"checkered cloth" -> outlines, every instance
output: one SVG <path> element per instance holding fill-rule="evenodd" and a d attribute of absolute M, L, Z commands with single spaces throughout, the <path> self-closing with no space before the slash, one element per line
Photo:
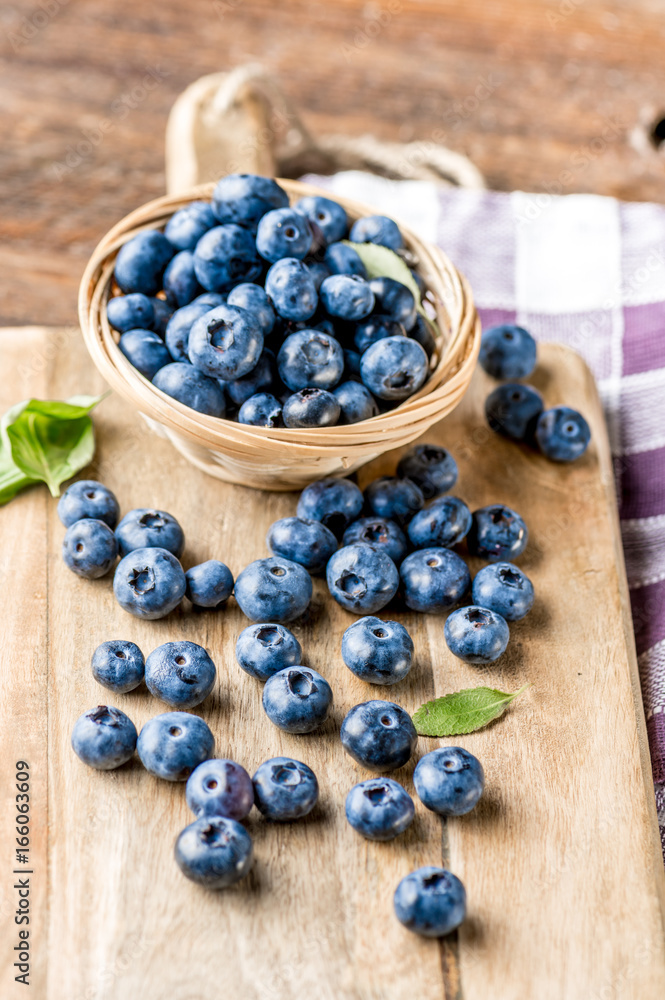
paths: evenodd
<path fill-rule="evenodd" d="M 559 341 L 571 346 L 583 356 L 596 376 L 608 424 L 613 455 L 622 534 L 663 845 L 665 851 L 665 207 L 653 204 L 622 203 L 610 198 L 584 194 L 562 196 L 446 189 L 424 182 L 396 182 L 357 172 L 344 172 L 332 178 L 307 178 L 337 194 L 359 199 L 390 215 L 395 212 L 423 238 L 440 245 L 469 279 L 484 327 L 506 322 L 525 326 L 537 340 Z"/>

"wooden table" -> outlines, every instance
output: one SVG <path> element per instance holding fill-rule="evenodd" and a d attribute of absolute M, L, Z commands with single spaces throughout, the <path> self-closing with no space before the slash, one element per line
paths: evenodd
<path fill-rule="evenodd" d="M 81 0 L 66 4 L 51 0 L 42 7 L 12 1 L 4 6 L 0 66 L 0 172 L 5 186 L 0 231 L 0 323 L 75 323 L 76 287 L 87 256 L 103 233 L 129 210 L 164 192 L 163 141 L 166 118 L 176 95 L 198 76 L 256 59 L 277 75 L 315 132 L 373 133 L 391 140 L 423 140 L 444 132 L 446 144 L 471 156 L 492 188 L 596 192 L 626 199 L 665 200 L 665 162 L 648 137 L 650 129 L 665 113 L 665 77 L 662 70 L 665 22 L 659 0 L 460 0 L 334 0 L 190 0 L 185 4 L 170 0 Z M 112 126 L 102 134 L 99 125 L 105 118 Z"/>

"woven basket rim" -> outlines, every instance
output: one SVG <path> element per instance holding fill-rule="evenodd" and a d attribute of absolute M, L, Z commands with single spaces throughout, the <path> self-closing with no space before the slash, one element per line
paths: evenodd
<path fill-rule="evenodd" d="M 259 459 L 261 450 L 274 460 L 276 450 L 282 449 L 305 460 L 343 454 L 348 462 L 374 451 L 385 451 L 394 438 L 417 437 L 433 423 L 438 412 L 441 418 L 457 404 L 447 405 L 447 397 L 463 394 L 473 372 L 480 345 L 480 325 L 468 283 L 441 249 L 421 240 L 407 225 L 399 223 L 406 247 L 418 257 L 418 269 L 436 300 L 436 311 L 440 329 L 448 334 L 446 342 L 437 344 L 439 357 L 421 389 L 393 409 L 359 423 L 321 428 L 263 428 L 202 414 L 166 395 L 140 374 L 122 354 L 106 318 L 106 304 L 111 286 L 115 257 L 119 248 L 139 231 L 161 227 L 175 211 L 194 200 L 209 200 L 216 184 L 208 183 L 176 195 L 164 195 L 138 207 L 116 223 L 98 243 L 82 275 L 79 292 L 79 317 L 84 340 L 96 366 L 112 388 L 131 400 L 144 415 L 205 447 L 240 457 L 251 453 Z M 338 201 L 352 218 L 376 213 L 371 207 L 304 182 L 275 178 L 292 199 L 315 193 Z"/>

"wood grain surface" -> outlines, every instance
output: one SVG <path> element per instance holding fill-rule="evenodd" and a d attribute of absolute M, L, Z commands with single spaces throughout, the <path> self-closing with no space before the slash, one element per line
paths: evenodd
<path fill-rule="evenodd" d="M 471 156 L 493 189 L 604 193 L 626 199 L 665 200 L 664 158 L 649 139 L 650 129 L 665 113 L 665 78 L 662 68 L 665 22 L 660 0 L 400 0 L 281 0 L 116 0 L 111 4 L 102 0 L 7 0 L 2 9 L 0 40 L 0 171 L 3 207 L 0 230 L 0 323 L 75 323 L 76 288 L 86 260 L 101 236 L 125 213 L 164 192 L 164 133 L 168 112 L 177 95 L 198 76 L 257 60 L 276 75 L 314 132 L 369 134 L 396 141 L 437 140 Z"/>
<path fill-rule="evenodd" d="M 327 676 L 336 694 L 333 716 L 320 733 L 293 737 L 274 728 L 261 711 L 261 686 L 239 670 L 233 655 L 235 636 L 247 623 L 232 600 L 224 612 L 177 611 L 160 622 L 141 622 L 122 612 L 113 600 L 111 577 L 90 583 L 70 575 L 59 556 L 63 529 L 44 487 L 30 490 L 0 511 L 0 747 L 4 782 L 11 783 L 14 760 L 30 762 L 33 800 L 31 929 L 32 995 L 43 1000 L 213 1000 L 221 995 L 246 1000 L 452 1000 L 661 1000 L 665 990 L 665 895 L 647 748 L 605 429 L 592 377 L 579 358 L 566 348 L 542 344 L 535 382 L 551 404 L 574 401 L 590 420 L 594 442 L 583 460 L 564 468 L 490 434 L 481 415 L 489 380 L 479 371 L 463 404 L 427 437 L 450 447 L 460 464 L 459 494 L 473 507 L 498 499 L 526 515 L 532 536 L 521 564 L 534 581 L 538 598 L 530 616 L 512 627 L 508 652 L 484 671 L 454 659 L 443 642 L 442 618 L 385 610 L 407 624 L 416 644 L 416 663 L 408 679 L 387 693 L 410 711 L 435 695 L 485 682 L 510 691 L 528 681 L 533 685 L 502 719 L 481 732 L 454 740 L 478 755 L 487 771 L 487 792 L 473 813 L 444 825 L 417 802 L 415 823 L 406 834 L 388 845 L 365 842 L 345 823 L 343 808 L 347 789 L 368 775 L 342 751 L 337 732 L 346 710 L 378 692 L 351 675 L 340 659 L 341 634 L 354 618 L 335 605 L 317 580 L 311 611 L 296 627 L 306 662 Z M 113 636 L 136 640 L 146 654 L 162 641 L 186 637 L 209 648 L 220 673 L 214 692 L 198 710 L 216 734 L 216 754 L 231 756 L 253 771 L 262 760 L 284 752 L 312 765 L 321 781 L 321 805 L 303 822 L 274 826 L 254 812 L 246 824 L 255 840 L 256 861 L 249 877 L 231 890 L 212 895 L 184 880 L 172 858 L 174 838 L 190 820 L 182 787 L 149 777 L 136 760 L 113 773 L 95 773 L 75 758 L 68 741 L 74 719 L 108 694 L 93 681 L 89 657 L 98 643 Z M 227 561 L 235 574 L 252 559 L 266 554 L 264 535 L 271 521 L 294 511 L 296 495 L 265 494 L 207 479 L 150 432 L 116 395 L 98 407 L 98 456 L 87 472 L 115 489 L 124 511 L 146 503 L 174 512 L 187 532 L 186 566 L 213 556 Z M 102 389 L 76 332 L 31 329 L 0 332 L 0 409 L 30 394 L 64 397 Z M 459 933 L 441 943 L 419 939 L 402 928 L 392 914 L 392 892 L 401 877 L 420 864 L 444 861 L 465 881 L 469 916 Z M 7 1000 L 29 995 L 13 978 L 16 890 L 12 889 L 13 813 L 7 806 L 0 817 L 3 866 L 0 884 L 0 995 Z M 139 725 L 166 708 L 141 689 L 111 699 Z M 395 467 L 396 452 L 360 471 L 360 484 Z M 413 761 L 395 775 L 412 792 Z M 420 738 L 418 756 L 441 742 Z"/>

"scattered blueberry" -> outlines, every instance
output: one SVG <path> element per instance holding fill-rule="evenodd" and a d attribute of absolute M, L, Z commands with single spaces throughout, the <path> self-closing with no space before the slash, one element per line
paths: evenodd
<path fill-rule="evenodd" d="M 400 567 L 400 575 L 404 600 L 407 607 L 415 611 L 435 614 L 442 613 L 461 601 L 470 586 L 471 580 L 468 568 L 463 559 L 450 549 L 435 547 L 417 550 L 405 558 Z"/>
<path fill-rule="evenodd" d="M 453 496 L 442 496 L 433 501 L 431 505 L 415 514 L 408 526 L 407 532 L 409 540 L 414 548 L 451 547 L 461 542 L 470 529 L 472 517 L 470 510 L 462 500 Z"/>
<path fill-rule="evenodd" d="M 340 549 L 331 557 L 326 570 L 326 577 L 329 590 L 334 599 L 344 608 L 357 614 L 374 614 L 391 601 L 397 591 L 399 576 L 396 566 L 383 550 L 367 544 L 354 543 Z"/>
<path fill-rule="evenodd" d="M 311 519 L 304 519 L 296 516 L 280 519 L 271 525 L 266 538 L 266 542 L 271 551 L 276 555 L 300 564 L 309 572 L 315 574 L 322 572 L 331 556 L 338 548 L 338 543 L 334 534 L 322 522 Z"/>
<path fill-rule="evenodd" d="M 375 397 L 389 401 L 401 401 L 414 394 L 424 383 L 428 374 L 428 360 L 424 349 L 414 340 L 401 336 L 393 336 L 379 341 L 367 349 L 361 358 L 360 368 L 362 381 Z"/>
<path fill-rule="evenodd" d="M 260 255 L 272 264 L 283 258 L 293 258 L 301 260 L 307 256 L 312 245 L 312 229 L 306 216 L 289 207 L 268 211 L 261 219 L 258 225 L 256 240 L 256 247 Z"/>
<path fill-rule="evenodd" d="M 537 443 L 542 453 L 551 460 L 559 462 L 570 462 L 580 457 L 585 451 L 589 443 L 591 435 L 588 423 L 580 413 L 568 407 L 559 406 L 543 412 L 538 421 L 535 433 Z"/>
<path fill-rule="evenodd" d="M 502 380 L 514 380 L 528 377 L 534 370 L 536 363 L 536 342 L 526 330 L 518 326 L 508 324 L 491 327 L 483 333 L 479 357 L 480 364 L 489 375 Z"/>
<path fill-rule="evenodd" d="M 162 548 L 149 547 L 132 550 L 120 562 L 115 570 L 113 587 L 116 599 L 124 610 L 138 617 L 148 620 L 155 620 L 166 616 L 182 601 L 186 590 L 186 581 L 184 572 L 177 558 L 170 552 Z"/>
<path fill-rule="evenodd" d="M 386 216 L 376 215 L 358 219 L 352 226 L 349 238 L 351 242 L 362 243 L 373 243 L 384 246 L 395 251 L 401 249 L 404 245 L 402 235 L 398 227 L 394 221 Z"/>
<path fill-rule="evenodd" d="M 99 645 L 95 650 L 92 657 L 92 672 L 95 680 L 103 686 L 118 693 L 124 694 L 139 686 L 144 677 L 145 669 L 145 663 L 143 653 L 135 643 L 124 640 L 109 640 Z"/>
<path fill-rule="evenodd" d="M 406 537 L 398 524 L 392 520 L 373 517 L 363 517 L 355 521 L 345 530 L 342 541 L 343 545 L 347 546 L 357 542 L 370 544 L 380 549 L 398 566 L 407 554 L 408 549 Z"/>
<path fill-rule="evenodd" d="M 358 486 L 347 478 L 326 478 L 310 484 L 302 492 L 297 503 L 297 515 L 302 518 L 319 520 L 340 538 L 346 527 L 360 515 L 363 505 L 363 495 Z"/>
<path fill-rule="evenodd" d="M 257 622 L 268 621 L 283 623 L 295 620 L 306 611 L 312 596 L 312 581 L 306 570 L 299 564 L 287 559 L 273 556 L 269 558 L 254 560 L 238 575 L 235 586 L 235 598 L 243 613 L 249 618 Z"/>
<path fill-rule="evenodd" d="M 191 362 L 206 375 L 217 379 L 234 380 L 250 373 L 259 360 L 263 347 L 263 336 L 259 322 L 253 313 L 238 307 L 222 305 L 209 311 L 194 322 L 190 330 L 188 348 Z"/>
<path fill-rule="evenodd" d="M 191 302 L 202 290 L 196 275 L 194 263 L 194 256 L 190 250 L 182 250 L 174 256 L 167 266 L 163 279 L 163 286 L 167 302 L 177 309 Z"/>
<path fill-rule="evenodd" d="M 346 752 L 362 766 L 375 771 L 386 771 L 396 769 L 406 764 L 415 750 L 417 742 L 417 734 L 409 714 L 397 704 L 381 700 L 371 700 L 355 706 L 348 713 L 342 723 L 340 734 L 341 741 Z"/>
<path fill-rule="evenodd" d="M 406 331 L 410 331 L 415 324 L 417 315 L 415 298 L 409 288 L 400 282 L 388 277 L 379 277 L 371 280 L 370 285 L 375 298 L 375 308 L 377 312 L 382 314 L 401 324 Z"/>
<path fill-rule="evenodd" d="M 282 410 L 283 422 L 287 428 L 303 428 L 333 426 L 338 422 L 341 412 L 341 408 L 334 395 L 327 390 L 315 388 L 304 388 L 290 395 L 284 402 Z"/>
<path fill-rule="evenodd" d="M 399 921 L 408 929 L 420 935 L 432 938 L 445 936 L 458 927 L 465 920 L 466 910 L 466 892 L 460 880 L 448 870 L 432 866 L 424 866 L 406 876 L 399 884 L 394 895 L 394 910 Z"/>
<path fill-rule="evenodd" d="M 421 758 L 415 768 L 413 778 L 415 790 L 425 806 L 432 811 L 443 816 L 457 816 L 465 814 L 475 807 L 482 794 L 484 787 L 484 772 L 481 764 L 476 757 L 461 747 L 443 747 L 430 752 Z"/>
<path fill-rule="evenodd" d="M 472 516 L 472 524 L 467 537 L 467 542 L 470 553 L 489 562 L 510 561 L 523 553 L 528 541 L 528 532 L 526 524 L 518 513 L 503 504 L 492 504 L 476 510 Z"/>
<path fill-rule="evenodd" d="M 250 625 L 242 631 L 238 637 L 235 650 L 237 662 L 245 672 L 262 681 L 266 681 L 269 677 L 287 667 L 300 664 L 302 657 L 302 647 L 292 632 L 282 625 L 273 623 L 263 623 Z"/>
<path fill-rule="evenodd" d="M 272 394 L 261 392 L 250 397 L 241 406 L 238 415 L 238 421 L 248 425 L 274 428 L 282 425 L 282 407 L 280 403 Z"/>
<path fill-rule="evenodd" d="M 262 264 L 257 253 L 254 239 L 249 231 L 235 224 L 224 224 L 209 230 L 199 240 L 194 251 L 194 268 L 196 277 L 203 288 L 209 291 L 226 291 L 239 282 L 252 282 L 261 275 Z"/>
<path fill-rule="evenodd" d="M 145 723 L 138 737 L 137 748 L 140 759 L 147 771 L 157 777 L 172 781 L 185 781 L 198 765 L 212 756 L 214 748 L 214 736 L 205 721 L 198 716 L 185 712 L 178 711 L 164 713 L 152 718 Z"/>
<path fill-rule="evenodd" d="M 175 249 L 163 233 L 153 230 L 139 233 L 120 248 L 115 263 L 114 277 L 121 290 L 126 293 L 140 292 L 148 296 L 154 296 L 161 290 L 163 273 L 168 263 L 175 253 Z"/>
<path fill-rule="evenodd" d="M 118 546 L 114 533 L 104 521 L 91 518 L 85 518 L 75 522 L 67 529 L 62 546 L 63 559 L 68 568 L 77 575 L 89 579 L 97 579 L 107 574 L 111 568 L 118 554 Z"/>
<path fill-rule="evenodd" d="M 543 400 L 539 393 L 530 386 L 519 383 L 507 383 L 497 387 L 485 400 L 485 412 L 488 423 L 493 430 L 517 441 L 532 441 L 539 415 L 543 412 Z"/>
<path fill-rule="evenodd" d="M 109 323 L 112 327 L 122 333 L 126 332 L 132 329 L 151 329 L 154 321 L 154 309 L 152 301 L 148 296 L 138 292 L 126 295 L 122 295 L 109 299 L 107 306 L 107 315 Z"/>
<path fill-rule="evenodd" d="M 233 174 L 223 177 L 217 184 L 212 195 L 212 209 L 217 220 L 222 223 L 235 223 L 255 231 L 262 216 L 273 209 L 287 207 L 289 203 L 288 195 L 273 179 L 251 174 Z"/>
<path fill-rule="evenodd" d="M 347 320 L 359 320 L 369 315 L 374 307 L 374 297 L 368 282 L 358 275 L 334 274 L 322 281 L 320 289 L 320 295 L 322 303 L 329 315 Z"/>
<path fill-rule="evenodd" d="M 153 378 L 153 385 L 167 395 L 194 410 L 218 418 L 224 417 L 226 412 L 224 392 L 217 381 L 205 375 L 191 364 L 184 362 L 171 362 L 159 370 Z"/>
<path fill-rule="evenodd" d="M 79 520 L 87 518 L 103 521 L 113 530 L 116 526 L 119 515 L 119 505 L 117 499 L 110 489 L 95 480 L 79 480 L 68 487 L 59 499 L 57 509 L 58 515 L 63 525 L 67 528 Z"/>
<path fill-rule="evenodd" d="M 415 811 L 412 799 L 399 783 L 389 778 L 372 778 L 353 786 L 346 798 L 345 811 L 347 820 L 352 827 L 366 839 L 383 842 L 391 840 L 406 830 L 414 818 Z"/>
<path fill-rule="evenodd" d="M 172 358 L 164 342 L 158 334 L 150 330 L 138 329 L 132 329 L 122 334 L 118 343 L 119 349 L 128 360 L 143 376 L 150 381 L 163 365 L 169 364 Z"/>
<path fill-rule="evenodd" d="M 417 484 L 426 500 L 447 492 L 455 485 L 458 477 L 458 471 L 456 463 L 452 455 L 444 448 L 429 444 L 420 444 L 411 447 L 400 460 L 397 467 L 397 475 L 402 478 L 408 478 Z"/>
<path fill-rule="evenodd" d="M 132 756 L 137 744 L 137 731 L 133 723 L 126 714 L 114 707 L 101 705 L 82 714 L 77 720 L 72 730 L 71 743 L 73 750 L 82 761 L 92 767 L 101 770 L 115 769 L 128 761 Z"/>
<path fill-rule="evenodd" d="M 370 419 L 379 414 L 378 404 L 369 391 L 360 383 L 353 381 L 346 381 L 337 386 L 332 392 L 340 407 L 341 412 L 339 422 L 343 424 L 351 424 Z"/>
<path fill-rule="evenodd" d="M 505 619 L 494 611 L 474 605 L 458 609 L 449 616 L 445 623 L 444 634 L 448 647 L 453 654 L 466 662 L 474 664 L 484 664 L 496 661 L 506 649 L 509 638 L 509 629 Z"/>
<path fill-rule="evenodd" d="M 368 511 L 378 517 L 394 521 L 401 525 L 405 524 L 424 506 L 424 498 L 418 486 L 412 480 L 386 476 L 374 480 L 367 486 L 364 492 L 365 504 Z"/>
<path fill-rule="evenodd" d="M 357 676 L 370 683 L 381 685 L 392 685 L 404 679 L 411 669 L 414 647 L 412 639 L 404 626 L 394 621 L 385 621 L 375 617 L 369 616 L 360 619 L 347 628 L 342 637 L 342 657 L 347 667 Z"/>
<path fill-rule="evenodd" d="M 499 614 L 508 622 L 520 620 L 530 611 L 534 601 L 534 588 L 529 578 L 514 565 L 508 562 L 500 562 L 485 566 L 475 576 L 472 587 L 472 599 L 474 604 L 491 610 Z"/>
<path fill-rule="evenodd" d="M 189 569 L 186 573 L 186 595 L 193 605 L 204 608 L 216 608 L 227 600 L 233 591 L 234 583 L 233 575 L 227 566 L 219 560 L 208 560 Z"/>
<path fill-rule="evenodd" d="M 229 759 L 210 758 L 197 766 L 188 779 L 186 786 L 186 803 L 197 818 L 215 816 L 220 816 L 238 821 L 246 817 L 254 804 L 254 795 L 251 777 L 242 766 Z"/>
<path fill-rule="evenodd" d="M 326 719 L 333 699 L 333 694 L 329 684 L 318 672 L 304 666 L 290 666 L 272 675 L 266 680 L 262 699 L 263 707 L 268 717 L 275 726 L 287 732 L 297 734 L 309 733 L 320 727 Z"/>
<path fill-rule="evenodd" d="M 198 241 L 205 232 L 214 227 L 217 223 L 210 204 L 203 201 L 193 201 L 174 213 L 165 226 L 164 234 L 172 245 L 178 250 L 194 250 Z"/>
<path fill-rule="evenodd" d="M 235 883 L 247 875 L 251 867 L 253 854 L 253 844 L 250 836 L 242 825 L 234 820 L 219 816 L 211 816 L 197 819 L 180 833 L 175 844 L 174 855 L 179 868 L 188 879 L 208 889 L 223 889 Z"/>
<path fill-rule="evenodd" d="M 287 757 L 277 757 L 266 761 L 260 765 L 253 777 L 255 803 L 260 812 L 269 819 L 276 821 L 286 821 L 302 818 L 312 811 L 318 799 L 319 791 L 317 779 L 313 771 L 305 764 Z"/>
<path fill-rule="evenodd" d="M 216 666 L 204 648 L 195 643 L 185 640 L 164 643 L 150 653 L 145 662 L 145 681 L 149 691 L 155 697 L 161 699 L 171 706 L 183 709 L 193 708 L 204 700 L 212 690 L 216 677 Z"/>
<path fill-rule="evenodd" d="M 328 244 L 336 242 L 343 239 L 347 233 L 348 223 L 346 213 L 342 205 L 330 199 L 320 196 L 305 196 L 298 201 L 293 208 L 304 215 L 317 226 Z"/>
<path fill-rule="evenodd" d="M 336 339 L 322 332 L 311 329 L 305 329 L 292 334 L 284 340 L 277 357 L 277 365 L 280 377 L 287 387 L 294 392 L 307 388 L 330 389 L 340 381 L 344 367 L 344 358 L 341 346 Z"/>
<path fill-rule="evenodd" d="M 115 532 L 120 555 L 124 556 L 133 550 L 153 547 L 165 549 L 179 558 L 184 549 L 185 541 L 183 530 L 177 520 L 169 512 L 148 508 L 138 508 L 130 511 L 124 516 L 118 525 Z"/>
<path fill-rule="evenodd" d="M 318 297 L 313 277 L 308 268 L 301 260 L 286 258 L 276 262 L 268 271 L 265 281 L 265 290 L 277 314 L 287 320 L 304 321 L 310 319 L 316 310 Z"/>
<path fill-rule="evenodd" d="M 338 242 L 336 243 L 331 243 L 326 249 L 324 256 L 324 263 L 332 274 L 337 274 L 356 275 L 363 278 L 367 278 L 367 273 L 364 265 L 357 251 L 352 247 L 343 243 Z"/>

